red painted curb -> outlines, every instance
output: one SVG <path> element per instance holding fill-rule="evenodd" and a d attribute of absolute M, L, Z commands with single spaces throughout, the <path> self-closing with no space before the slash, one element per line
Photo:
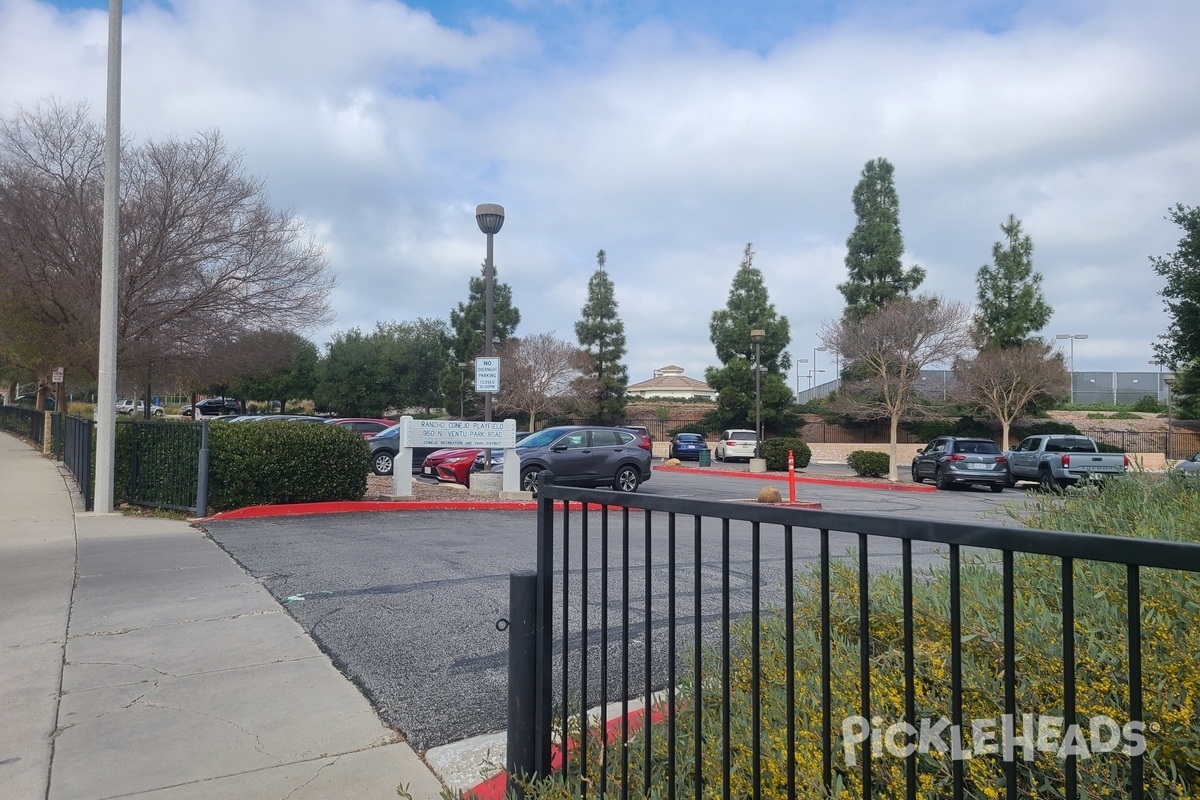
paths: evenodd
<path fill-rule="evenodd" d="M 806 483 L 822 485 L 840 486 L 888 491 L 926 492 L 937 492 L 936 488 L 925 484 L 893 483 L 883 484 L 852 480 L 829 479 L 797 475 L 795 479 L 797 483 Z M 788 482 L 788 475 L 778 473 L 757 473 L 735 472 L 717 469 L 657 466 L 653 469 L 657 471 L 709 474 L 715 474 L 728 477 Z"/>
<path fill-rule="evenodd" d="M 298 515 L 382 511 L 479 510 L 536 510 L 538 504 L 533 501 L 342 501 L 254 506 L 223 512 L 207 517 L 190 520 L 197 523 L 212 520 L 246 519 Z"/>

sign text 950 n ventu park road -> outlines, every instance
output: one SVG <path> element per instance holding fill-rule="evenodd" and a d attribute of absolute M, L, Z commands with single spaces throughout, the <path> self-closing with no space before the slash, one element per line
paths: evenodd
<path fill-rule="evenodd" d="M 410 448 L 433 447 L 471 447 L 508 449 L 516 446 L 516 424 L 514 419 L 488 422 L 453 420 L 419 420 L 406 417 L 400 446 Z"/>

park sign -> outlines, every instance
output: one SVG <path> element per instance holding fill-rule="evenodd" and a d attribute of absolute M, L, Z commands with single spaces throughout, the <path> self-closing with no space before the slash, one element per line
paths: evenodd
<path fill-rule="evenodd" d="M 455 420 L 420 420 L 405 416 L 400 443 L 401 448 L 456 447 L 469 448 L 506 449 L 516 447 L 516 424 L 514 419 L 490 422 Z"/>
<path fill-rule="evenodd" d="M 475 362 L 475 391 L 480 392 L 498 392 L 500 388 L 500 359 L 496 357 L 476 357 Z"/>

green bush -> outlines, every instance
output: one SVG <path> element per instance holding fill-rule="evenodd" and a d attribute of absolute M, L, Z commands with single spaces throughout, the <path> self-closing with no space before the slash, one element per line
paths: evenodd
<path fill-rule="evenodd" d="M 883 477 L 889 472 L 890 459 L 887 453 L 872 451 L 858 450 L 850 453 L 847 457 L 847 463 L 859 476 L 868 477 Z"/>
<path fill-rule="evenodd" d="M 210 474 L 209 503 L 216 512 L 247 506 L 362 499 L 369 470 L 368 447 L 360 435 L 340 426 L 303 423 L 263 421 L 239 424 L 216 423 L 210 427 Z"/>
<path fill-rule="evenodd" d="M 1066 435 L 1082 435 L 1081 431 L 1070 422 L 1047 421 L 1033 424 L 1026 427 L 1014 428 L 1012 432 L 1014 438 L 1024 438 L 1029 436 L 1061 434 Z"/>
<path fill-rule="evenodd" d="M 787 458 L 789 450 L 793 452 L 794 467 L 800 469 L 807 467 L 811 460 L 811 449 L 802 439 L 790 437 L 775 437 L 764 441 L 761 446 L 761 453 L 766 462 L 767 471 L 783 471 L 787 469 Z"/>
<path fill-rule="evenodd" d="M 963 416 L 956 420 L 942 419 L 925 419 L 909 421 L 902 423 L 902 428 L 911 432 L 920 442 L 928 442 L 940 436 L 951 436 L 993 438 L 993 431 L 986 424 L 969 416 Z"/>
<path fill-rule="evenodd" d="M 1136 412 L 1151 413 L 1161 413 L 1164 409 L 1163 405 L 1153 395 L 1145 395 L 1132 406 L 1132 410 Z"/>

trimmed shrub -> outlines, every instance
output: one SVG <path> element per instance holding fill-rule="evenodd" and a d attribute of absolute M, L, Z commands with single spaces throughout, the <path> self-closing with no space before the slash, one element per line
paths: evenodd
<path fill-rule="evenodd" d="M 775 437 L 764 441 L 761 446 L 762 457 L 766 460 L 767 471 L 787 471 L 787 456 L 790 449 L 793 453 L 794 468 L 801 469 L 807 467 L 811 460 L 811 450 L 807 444 L 799 438 L 785 437 Z"/>
<path fill-rule="evenodd" d="M 910 432 L 922 442 L 928 442 L 940 436 L 951 436 L 993 438 L 993 431 L 986 424 L 970 416 L 963 416 L 956 420 L 944 419 L 925 419 L 903 422 L 902 427 Z"/>
<path fill-rule="evenodd" d="M 1145 395 L 1132 406 L 1132 410 L 1136 412 L 1151 413 L 1161 413 L 1164 409 L 1163 405 L 1152 395 Z"/>
<path fill-rule="evenodd" d="M 888 473 L 890 462 L 889 454 L 883 452 L 859 450 L 850 453 L 847 457 L 847 463 L 859 476 L 868 477 L 883 477 Z"/>
<path fill-rule="evenodd" d="M 209 501 L 213 510 L 218 512 L 246 506 L 361 499 L 366 490 L 369 448 L 360 435 L 340 426 L 318 424 L 265 421 L 239 424 L 214 423 L 210 429 L 210 478 Z"/>
<path fill-rule="evenodd" d="M 1047 421 L 1033 424 L 1026 427 L 1014 428 L 1012 432 L 1014 437 L 1021 438 L 1036 435 L 1052 435 L 1056 434 L 1069 435 L 1082 435 L 1081 431 L 1071 422 Z"/>

